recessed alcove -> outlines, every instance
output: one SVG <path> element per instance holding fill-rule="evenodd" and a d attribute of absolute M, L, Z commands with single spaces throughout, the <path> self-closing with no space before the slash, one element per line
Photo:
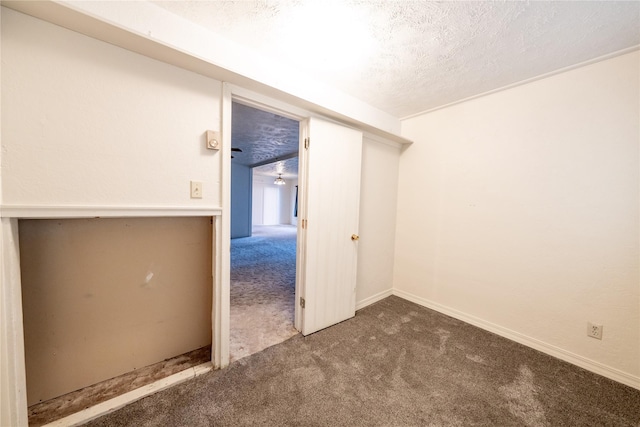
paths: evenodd
<path fill-rule="evenodd" d="M 24 219 L 18 221 L 23 316 L 28 403 L 29 407 L 70 393 L 85 389 L 89 393 L 95 393 L 97 384 L 125 375 L 128 382 L 143 385 L 145 380 L 136 379 L 136 371 L 156 381 L 160 372 L 168 365 L 186 368 L 209 361 L 212 331 L 213 223 L 211 216 L 191 217 L 99 218 L 65 219 Z M 108 387 L 101 386 L 101 395 L 113 396 Z M 175 367 L 167 370 L 167 376 L 176 372 Z M 154 373 L 149 375 L 149 366 L 156 366 Z"/>

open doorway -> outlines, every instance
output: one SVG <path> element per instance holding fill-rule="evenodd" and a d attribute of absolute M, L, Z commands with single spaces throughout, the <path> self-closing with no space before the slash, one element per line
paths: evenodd
<path fill-rule="evenodd" d="M 298 333 L 294 326 L 296 271 L 296 258 L 299 122 L 295 120 L 233 101 L 232 106 L 231 217 L 230 306 L 230 361 L 236 360 L 288 339 Z"/>

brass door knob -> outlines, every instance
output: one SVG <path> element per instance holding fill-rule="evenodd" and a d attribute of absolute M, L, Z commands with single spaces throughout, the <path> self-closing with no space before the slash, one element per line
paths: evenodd
<path fill-rule="evenodd" d="M 351 239 L 353 241 L 355 241 L 359 240 L 359 236 L 355 234 L 352 234 Z"/>

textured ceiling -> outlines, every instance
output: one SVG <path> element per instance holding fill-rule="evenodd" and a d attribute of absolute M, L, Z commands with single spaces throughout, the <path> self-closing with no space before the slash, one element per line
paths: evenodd
<path fill-rule="evenodd" d="M 290 178 L 294 178 L 298 176 L 298 157 L 293 158 L 282 161 L 279 161 L 265 165 L 257 167 L 253 169 L 254 174 L 261 175 L 267 175 L 275 178 L 277 175 L 281 174 L 283 178 L 287 179 Z"/>
<path fill-rule="evenodd" d="M 297 176 L 298 168 L 298 161 L 297 156 L 299 145 L 299 122 L 297 121 L 241 104 L 232 102 L 232 147 L 242 150 L 242 152 L 232 152 L 233 157 L 232 164 L 236 163 L 255 168 L 254 173 L 277 176 L 280 172 L 285 177 Z M 277 160 L 284 157 L 284 160 Z"/>
<path fill-rule="evenodd" d="M 424 1 L 324 0 L 262 0 L 218 1 L 158 1 L 154 3 L 228 39 L 254 49 L 257 55 L 265 55 L 331 85 L 399 118 L 411 115 L 640 44 L 640 2 L 594 1 L 495 2 L 491 1 L 447 2 Z"/>

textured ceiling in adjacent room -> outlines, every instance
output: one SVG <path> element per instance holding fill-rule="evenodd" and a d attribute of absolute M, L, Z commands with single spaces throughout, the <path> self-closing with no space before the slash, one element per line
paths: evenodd
<path fill-rule="evenodd" d="M 470 2 L 331 0 L 297 0 L 225 1 L 207 1 L 153 2 L 164 8 L 230 40 L 244 45 L 345 92 L 397 117 L 405 117 L 640 44 L 640 2 L 595 1 L 495 2 L 484 1 Z"/>
<path fill-rule="evenodd" d="M 298 157 L 293 158 L 282 161 L 278 161 L 254 168 L 253 171 L 254 175 L 266 175 L 274 178 L 279 175 L 286 179 L 291 178 L 297 178 L 298 174 Z"/>
<path fill-rule="evenodd" d="M 242 150 L 241 152 L 232 152 L 233 158 L 232 163 L 242 164 L 251 167 L 255 167 L 254 172 L 260 174 L 266 174 L 276 176 L 280 173 L 285 177 L 297 176 L 298 168 L 298 161 L 297 156 L 299 145 L 299 122 L 279 115 L 261 110 L 238 103 L 232 102 L 232 147 Z"/>

